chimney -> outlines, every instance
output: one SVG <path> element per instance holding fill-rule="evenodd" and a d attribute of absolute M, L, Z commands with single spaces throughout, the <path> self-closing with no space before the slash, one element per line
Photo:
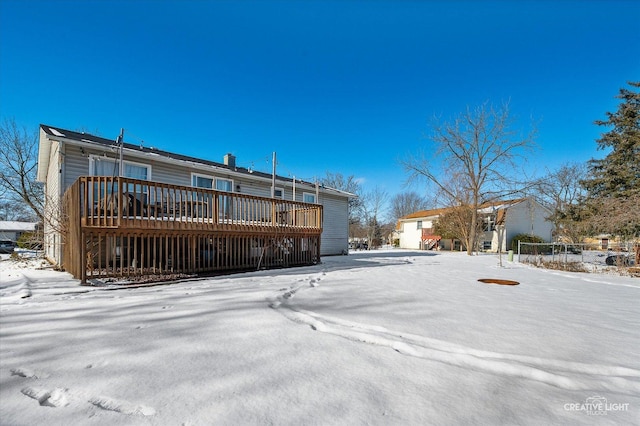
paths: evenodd
<path fill-rule="evenodd" d="M 224 164 L 229 167 L 235 169 L 236 167 L 236 157 L 230 153 L 227 153 L 224 157 Z"/>

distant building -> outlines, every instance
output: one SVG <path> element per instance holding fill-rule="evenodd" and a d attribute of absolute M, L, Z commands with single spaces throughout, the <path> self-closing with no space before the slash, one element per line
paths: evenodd
<path fill-rule="evenodd" d="M 531 198 L 485 203 L 478 210 L 479 218 L 483 223 L 483 231 L 480 235 L 478 241 L 480 250 L 497 252 L 499 247 L 500 233 L 502 233 L 502 251 L 508 250 L 508 244 L 515 235 L 520 234 L 536 235 L 548 242 L 552 241 L 553 224 L 546 219 L 552 212 Z M 451 207 L 414 212 L 399 219 L 396 230 L 400 241 L 400 248 L 428 250 L 438 248 L 448 250 L 463 250 L 464 248 L 461 241 L 454 239 L 444 239 L 434 231 L 434 225 L 440 216 L 452 210 Z"/>
<path fill-rule="evenodd" d="M 37 223 L 33 222 L 4 221 L 3 221 L 0 221 L 0 240 L 10 240 L 14 242 L 18 240 L 22 234 L 35 231 L 37 227 Z"/>

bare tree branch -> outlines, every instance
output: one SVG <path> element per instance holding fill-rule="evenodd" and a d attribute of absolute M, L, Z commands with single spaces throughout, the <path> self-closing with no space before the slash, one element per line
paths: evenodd
<path fill-rule="evenodd" d="M 468 254 L 472 254 L 477 242 L 478 215 L 477 211 L 479 206 L 486 202 L 495 201 L 507 194 L 517 191 L 519 173 L 516 160 L 526 151 L 532 148 L 535 135 L 535 127 L 528 135 L 521 136 L 513 129 L 514 123 L 509 111 L 508 102 L 497 109 L 487 103 L 474 108 L 467 107 L 466 111 L 449 122 L 434 121 L 429 139 L 434 146 L 434 154 L 429 161 L 423 155 L 410 157 L 401 162 L 410 176 L 410 180 L 423 180 L 435 186 L 440 194 L 448 200 L 449 206 L 466 206 L 472 212 L 466 225 L 467 229 L 460 231 L 467 247 Z"/>

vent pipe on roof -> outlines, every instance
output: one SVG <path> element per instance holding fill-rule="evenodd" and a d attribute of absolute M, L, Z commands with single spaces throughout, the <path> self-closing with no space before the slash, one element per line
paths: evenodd
<path fill-rule="evenodd" d="M 235 169 L 236 165 L 236 157 L 230 153 L 227 153 L 224 157 L 224 163 L 225 165 Z"/>

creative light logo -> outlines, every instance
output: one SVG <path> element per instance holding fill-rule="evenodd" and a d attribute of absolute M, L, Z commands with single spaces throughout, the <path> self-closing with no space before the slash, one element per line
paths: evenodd
<path fill-rule="evenodd" d="M 627 411 L 629 407 L 629 403 L 609 403 L 606 398 L 601 396 L 593 396 L 586 398 L 585 402 L 577 403 L 568 403 L 564 404 L 564 409 L 567 411 L 580 411 L 592 416 L 601 415 L 606 415 L 610 412 L 621 411 Z"/>

